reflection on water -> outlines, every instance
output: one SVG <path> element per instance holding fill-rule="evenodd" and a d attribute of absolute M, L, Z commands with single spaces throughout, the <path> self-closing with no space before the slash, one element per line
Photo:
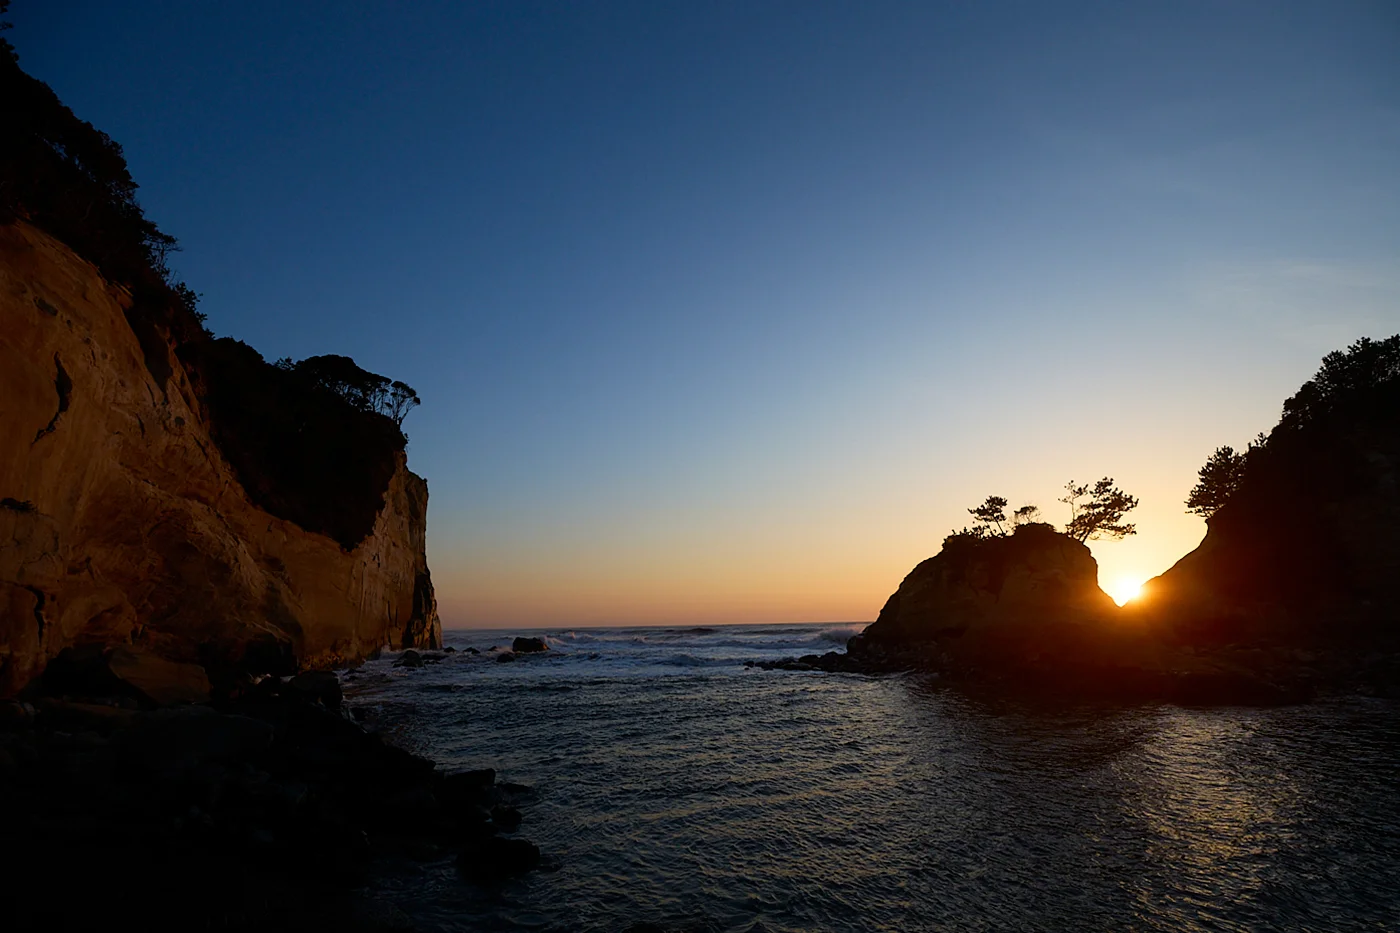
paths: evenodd
<path fill-rule="evenodd" d="M 522 831 L 560 861 L 561 869 L 485 890 L 462 885 L 445 863 L 384 876 L 375 888 L 430 929 L 618 930 L 640 920 L 694 930 L 1371 930 L 1400 928 L 1400 722 L 1395 704 L 1361 700 L 1276 710 L 1064 709 L 1047 712 L 993 699 L 965 697 L 918 679 L 749 671 L 729 662 L 660 671 L 616 646 L 509 665 L 462 658 L 409 674 L 381 670 L 361 694 L 405 740 L 453 767 L 493 767 L 539 790 Z"/>

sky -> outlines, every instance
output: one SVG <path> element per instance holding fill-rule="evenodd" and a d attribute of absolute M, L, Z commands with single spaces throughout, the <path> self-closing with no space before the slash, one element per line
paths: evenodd
<path fill-rule="evenodd" d="M 1390 2 L 1032 3 L 737 2 L 683 3 L 98 2 L 15 0 L 9 16 L 22 66 L 124 147 L 147 214 L 183 244 L 175 263 L 218 334 L 246 340 L 270 359 L 338 353 L 417 388 L 424 404 L 407 418 L 410 466 L 430 482 L 429 556 L 445 627 L 870 621 L 905 574 L 992 493 L 1063 523 L 1062 485 L 1108 475 L 1140 499 L 1135 538 L 1091 543 L 1106 587 L 1159 574 L 1198 543 L 1206 528 L 1182 504 L 1208 454 L 1266 431 L 1327 351 L 1400 332 L 1400 6 Z"/>

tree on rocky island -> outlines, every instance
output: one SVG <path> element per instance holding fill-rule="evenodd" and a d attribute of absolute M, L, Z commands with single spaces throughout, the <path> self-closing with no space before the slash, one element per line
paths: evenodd
<path fill-rule="evenodd" d="M 989 496 L 981 506 L 967 510 L 974 518 L 984 535 L 992 534 L 992 525 L 996 527 L 995 534 L 1001 536 L 1006 534 L 1004 524 L 1007 520 L 1005 509 L 1009 501 L 1003 497 L 995 496 Z"/>
<path fill-rule="evenodd" d="M 1013 528 L 1032 523 L 1038 522 L 1040 513 L 1040 508 L 1032 504 L 1027 504 L 1013 511 L 1012 520 Z"/>
<path fill-rule="evenodd" d="M 1112 477 L 1104 477 L 1091 486 L 1077 484 L 1072 480 L 1066 484 L 1066 495 L 1058 500 L 1070 505 L 1071 517 L 1063 532 L 1081 543 L 1096 538 L 1120 539 L 1136 533 L 1135 524 L 1121 522 L 1124 515 L 1139 504 L 1139 500 L 1115 486 Z"/>

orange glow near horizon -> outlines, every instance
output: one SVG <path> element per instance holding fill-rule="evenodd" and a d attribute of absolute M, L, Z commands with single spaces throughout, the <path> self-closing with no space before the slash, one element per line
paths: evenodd
<path fill-rule="evenodd" d="M 430 525 L 429 557 L 444 627 L 469 628 L 871 621 L 914 566 L 939 552 L 943 537 L 967 518 L 966 507 L 989 489 L 1015 490 L 1016 502 L 1053 503 L 1056 490 L 1051 480 L 1038 487 L 1016 481 L 1022 467 L 1010 464 L 980 471 L 959 463 L 968 473 L 954 489 L 939 489 L 921 500 L 906 493 L 914 482 L 902 460 L 887 485 L 832 487 L 818 507 L 806 493 L 789 501 L 784 492 L 765 489 L 741 510 L 692 506 L 638 511 L 624 499 L 605 503 L 566 523 L 549 515 L 527 522 L 506 514 L 459 537 L 446 521 Z M 1089 541 L 1104 589 L 1119 603 L 1146 579 L 1164 572 L 1200 542 L 1205 524 L 1182 507 L 1196 463 L 1194 454 L 1173 451 L 1166 481 L 1129 462 L 1116 478 L 1145 503 L 1132 514 L 1140 533 L 1126 539 Z M 1050 476 L 1084 474 L 1089 471 L 1052 461 L 1042 471 Z M 1067 516 L 1050 513 L 1047 518 L 1061 523 Z"/>
<path fill-rule="evenodd" d="M 1103 587 L 1104 590 L 1120 607 L 1139 597 L 1143 585 L 1147 579 L 1140 575 L 1124 575 L 1115 578 L 1113 582 Z"/>

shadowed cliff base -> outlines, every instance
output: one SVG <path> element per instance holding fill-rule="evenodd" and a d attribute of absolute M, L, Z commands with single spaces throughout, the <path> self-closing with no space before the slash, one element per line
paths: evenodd
<path fill-rule="evenodd" d="M 108 657 L 95 652 L 54 664 L 28 703 L 0 700 L 0 791 L 26 802 L 0 825 L 0 844 L 16 856 L 6 873 L 13 892 L 52 890 L 54 867 L 81 856 L 82 897 L 52 898 L 15 896 L 6 917 L 18 929 L 75 929 L 96 925 L 163 930 L 338 929 L 376 931 L 414 928 L 402 914 L 354 894 L 367 876 L 399 864 L 453 864 L 464 882 L 488 889 L 549 863 L 532 843 L 516 835 L 534 794 L 524 786 L 497 781 L 493 770 L 441 773 L 433 762 L 393 747 L 351 721 L 365 710 L 344 709 L 339 681 L 330 671 L 245 682 L 211 696 L 201 671 L 177 670 L 154 658 L 120 650 Z"/>

